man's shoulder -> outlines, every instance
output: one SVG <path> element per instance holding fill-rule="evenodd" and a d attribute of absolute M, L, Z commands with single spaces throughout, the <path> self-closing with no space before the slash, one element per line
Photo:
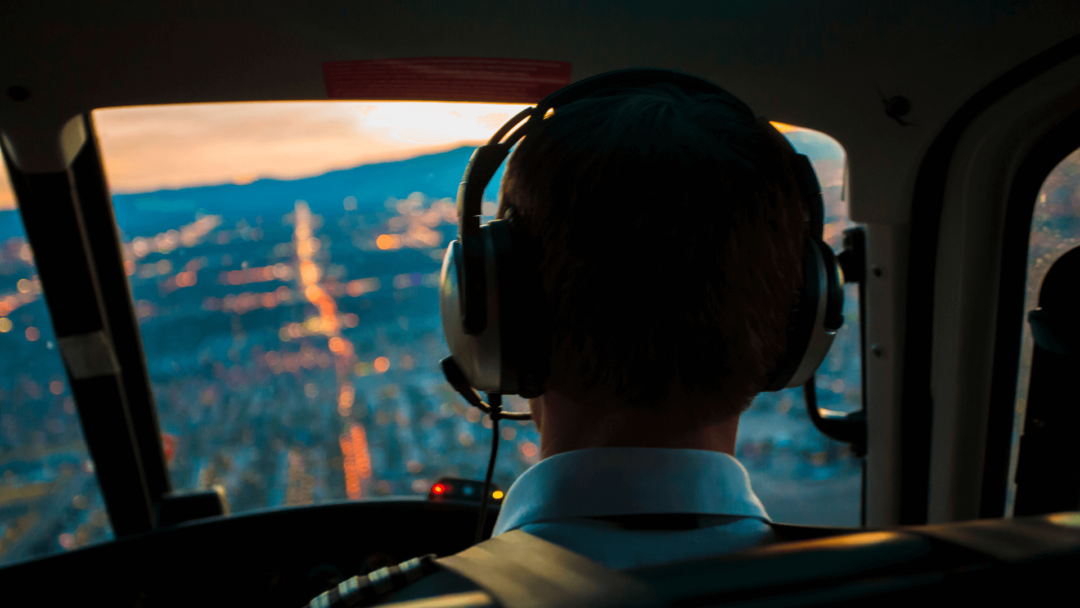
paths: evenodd
<path fill-rule="evenodd" d="M 437 566 L 434 555 L 426 555 L 405 561 L 395 566 L 384 567 L 367 574 L 354 576 L 314 598 L 309 604 L 309 608 L 350 608 L 459 592 L 478 590 L 469 580 Z"/>
<path fill-rule="evenodd" d="M 770 525 L 755 518 L 680 514 L 653 514 L 646 516 L 583 518 L 570 518 L 559 521 L 528 524 L 523 529 L 498 536 L 454 556 L 438 560 L 432 555 L 416 558 L 365 575 L 355 576 L 317 597 L 308 605 L 312 608 L 333 608 L 378 605 L 454 595 L 460 601 L 453 605 L 488 606 L 491 599 L 474 581 L 494 574 L 497 580 L 508 579 L 489 570 L 499 570 L 508 559 L 518 576 L 522 567 L 527 571 L 536 563 L 559 564 L 567 571 L 600 573 L 609 578 L 621 570 L 723 554 L 773 541 Z M 541 568 L 551 578 L 550 568 Z"/>
<path fill-rule="evenodd" d="M 415 582 L 379 598 L 379 603 L 393 603 L 446 595 L 482 591 L 477 585 L 468 579 L 452 571 L 444 569 L 438 569 Z"/>

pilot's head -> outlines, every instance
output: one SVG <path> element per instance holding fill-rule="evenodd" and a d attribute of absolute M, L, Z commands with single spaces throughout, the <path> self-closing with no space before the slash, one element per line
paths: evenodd
<path fill-rule="evenodd" d="M 609 97 L 587 98 L 559 108 L 526 136 L 509 158 L 500 193 L 500 215 L 513 206 L 516 235 L 524 233 L 537 253 L 551 343 L 550 373 L 540 405 L 553 394 L 577 407 L 606 412 L 664 412 L 690 424 L 707 425 L 738 417 L 767 382 L 784 349 L 787 324 L 802 278 L 801 262 L 804 244 L 803 207 L 787 153 L 746 114 L 714 95 L 689 95 L 667 83 Z"/>

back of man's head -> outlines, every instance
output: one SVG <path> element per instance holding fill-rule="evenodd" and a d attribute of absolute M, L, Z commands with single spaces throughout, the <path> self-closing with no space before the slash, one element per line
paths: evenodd
<path fill-rule="evenodd" d="M 762 132 L 753 118 L 713 95 L 690 96 L 669 84 L 615 96 L 585 99 L 560 107 L 525 137 L 509 159 L 501 191 L 501 205 L 515 207 L 515 229 L 537 252 L 551 342 L 549 386 L 586 407 L 590 404 L 630 408 L 684 408 L 702 424 L 724 420 L 745 411 L 753 397 L 764 388 L 785 348 L 787 323 L 802 280 L 801 262 L 804 244 L 803 208 L 784 149 Z"/>

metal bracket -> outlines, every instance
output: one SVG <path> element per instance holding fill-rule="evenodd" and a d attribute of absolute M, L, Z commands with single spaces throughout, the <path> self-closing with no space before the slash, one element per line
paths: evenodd
<path fill-rule="evenodd" d="M 813 375 L 803 386 L 804 398 L 810 418 L 816 428 L 823 434 L 835 440 L 846 442 L 851 445 L 856 457 L 865 457 L 867 446 L 867 427 L 865 407 L 855 412 L 847 413 L 818 408 L 815 379 Z M 845 283 L 860 283 L 860 314 L 864 306 L 866 270 L 866 238 L 864 228 L 857 226 L 844 230 L 843 249 L 836 257 L 843 273 Z M 860 329 L 864 320 L 860 317 Z M 865 384 L 865 374 L 863 378 Z"/>
<path fill-rule="evenodd" d="M 119 374 L 120 368 L 113 349 L 107 336 L 103 330 L 57 338 L 59 349 L 62 357 L 72 378 L 78 380 Z"/>
<path fill-rule="evenodd" d="M 203 518 L 229 515 L 230 509 L 224 487 L 217 485 L 212 485 L 209 489 L 175 493 L 170 493 L 162 497 L 161 501 L 156 506 L 158 527 L 164 527 Z"/>
<path fill-rule="evenodd" d="M 865 409 L 861 409 L 855 412 L 847 413 L 819 408 L 817 404 L 815 378 L 811 377 L 803 386 L 804 399 L 806 403 L 809 416 L 815 427 L 823 434 L 832 439 L 845 442 L 851 445 L 856 457 L 862 457 L 866 455 L 867 441 L 867 426 Z"/>
<path fill-rule="evenodd" d="M 866 276 L 866 242 L 865 229 L 860 226 L 845 229 L 843 239 L 843 249 L 837 256 L 844 278 L 845 283 L 862 283 Z"/>

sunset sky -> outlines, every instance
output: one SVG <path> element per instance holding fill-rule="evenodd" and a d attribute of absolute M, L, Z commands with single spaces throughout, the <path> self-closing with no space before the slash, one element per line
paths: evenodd
<path fill-rule="evenodd" d="M 317 102 L 229 103 L 117 108 L 93 111 L 93 118 L 101 145 L 110 189 L 116 194 L 224 183 L 247 183 L 260 178 L 293 179 L 360 165 L 408 158 L 486 141 L 503 123 L 527 105 L 510 104 L 405 102 Z M 5 173 L 0 180 L 0 209 L 14 208 L 14 201 Z"/>
<path fill-rule="evenodd" d="M 320 101 L 310 102 L 226 103 L 136 107 L 95 110 L 92 115 L 101 145 L 110 189 L 117 194 L 227 183 L 245 184 L 261 178 L 294 179 L 359 165 L 404 159 L 486 141 L 503 123 L 527 105 L 485 103 Z M 0 164 L 0 209 L 14 209 L 15 202 Z M 783 131 L 794 128 L 779 124 Z"/>
<path fill-rule="evenodd" d="M 262 103 L 206 104 L 96 110 L 93 115 L 100 140 L 111 189 L 115 192 L 134 192 L 208 184 L 251 182 L 259 178 L 295 179 L 359 165 L 403 159 L 486 140 L 495 130 L 525 105 L 397 102 L 282 102 Z"/>

